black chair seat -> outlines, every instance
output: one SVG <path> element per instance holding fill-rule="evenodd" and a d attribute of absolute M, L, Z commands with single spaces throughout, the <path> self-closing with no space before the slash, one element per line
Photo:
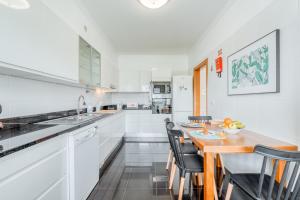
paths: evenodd
<path fill-rule="evenodd" d="M 203 157 L 199 155 L 185 155 L 184 154 L 183 159 L 185 165 L 185 169 L 187 173 L 200 173 L 204 171 L 203 166 Z"/>
<path fill-rule="evenodd" d="M 192 143 L 185 143 L 181 144 L 181 146 L 183 154 L 197 154 L 198 151 L 197 150 Z"/>
<path fill-rule="evenodd" d="M 238 186 L 254 199 L 259 199 L 256 197 L 256 193 L 259 183 L 260 174 L 230 174 L 231 179 L 234 184 L 238 184 Z M 267 199 L 267 195 L 271 177 L 270 176 L 265 174 L 264 183 L 263 181 L 261 200 Z M 275 199 L 279 186 L 280 185 L 276 182 L 275 182 L 273 190 L 273 193 L 272 198 Z M 283 194 L 285 193 L 285 188 L 283 191 Z M 284 196 L 284 195 L 281 196 L 285 197 Z"/>

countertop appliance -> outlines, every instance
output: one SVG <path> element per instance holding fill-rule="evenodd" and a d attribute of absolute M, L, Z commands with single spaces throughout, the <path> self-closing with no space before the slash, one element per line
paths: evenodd
<path fill-rule="evenodd" d="M 152 113 L 155 114 L 171 114 L 172 112 L 172 91 L 171 82 L 152 82 L 151 85 L 152 109 Z"/>
<path fill-rule="evenodd" d="M 70 154 L 70 200 L 79 200 L 86 199 L 89 195 L 97 183 L 99 179 L 99 151 L 98 147 L 99 141 L 99 133 L 98 135 L 95 126 L 89 126 L 84 129 L 80 129 L 70 136 L 69 144 Z"/>
<path fill-rule="evenodd" d="M 151 90 L 152 98 L 172 98 L 171 94 L 172 92 L 171 86 L 171 82 L 152 82 L 151 85 Z"/>
<path fill-rule="evenodd" d="M 184 122 L 188 120 L 188 116 L 194 115 L 193 114 L 193 77 L 191 76 L 173 76 L 172 79 L 172 86 L 173 92 L 172 90 L 173 102 L 172 106 L 173 110 L 173 114 L 172 117 L 174 122 Z"/>

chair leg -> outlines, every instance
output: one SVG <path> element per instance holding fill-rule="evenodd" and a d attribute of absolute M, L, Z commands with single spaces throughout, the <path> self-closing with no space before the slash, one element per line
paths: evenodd
<path fill-rule="evenodd" d="M 173 158 L 171 166 L 171 169 L 169 181 L 169 189 L 172 189 L 175 176 L 176 170 L 175 159 Z"/>
<path fill-rule="evenodd" d="M 219 200 L 217 189 L 217 186 L 215 182 L 214 187 L 214 196 L 215 200 Z"/>
<path fill-rule="evenodd" d="M 217 196 L 221 197 L 224 184 L 224 182 L 223 180 L 220 186 L 219 193 L 219 195 Z"/>
<path fill-rule="evenodd" d="M 172 152 L 170 148 L 167 162 L 166 169 L 167 170 L 169 170 L 169 165 L 171 161 L 172 157 Z"/>
<path fill-rule="evenodd" d="M 181 177 L 180 180 L 179 192 L 178 196 L 178 200 L 182 200 L 184 189 L 184 187 L 185 177 Z"/>
<path fill-rule="evenodd" d="M 228 183 L 228 186 L 226 194 L 225 200 L 230 200 L 230 199 L 232 192 L 233 188 L 233 184 L 232 183 Z"/>
<path fill-rule="evenodd" d="M 203 186 L 203 173 L 198 173 L 197 176 L 197 183 L 198 181 L 197 186 Z"/>
<path fill-rule="evenodd" d="M 193 182 L 192 184 L 193 181 L 192 180 L 194 176 L 194 174 L 190 173 L 189 180 L 189 191 L 190 199 L 192 199 L 193 195 Z"/>

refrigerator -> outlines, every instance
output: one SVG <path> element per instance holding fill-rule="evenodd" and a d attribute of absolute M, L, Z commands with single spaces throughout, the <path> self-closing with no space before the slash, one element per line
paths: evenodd
<path fill-rule="evenodd" d="M 172 79 L 172 90 L 173 88 L 172 95 L 173 99 L 172 100 L 172 108 L 173 110 L 172 119 L 175 123 L 180 122 L 187 122 L 188 120 L 188 116 L 194 115 L 193 114 L 193 77 L 191 76 L 173 76 Z"/>

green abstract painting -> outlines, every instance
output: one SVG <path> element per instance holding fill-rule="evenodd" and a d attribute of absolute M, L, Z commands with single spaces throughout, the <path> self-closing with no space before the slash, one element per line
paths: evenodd
<path fill-rule="evenodd" d="M 272 93 L 280 91 L 280 65 L 279 34 L 279 30 L 274 30 L 274 31 L 262 37 L 241 49 L 232 54 L 227 57 L 227 65 L 228 69 L 227 74 L 228 79 L 227 80 L 228 95 L 252 94 L 267 93 Z"/>
<path fill-rule="evenodd" d="M 250 52 L 250 54 L 242 56 L 240 59 L 236 59 L 232 61 L 232 72 L 231 70 L 232 76 L 232 89 L 243 87 L 246 87 L 260 85 L 264 85 L 269 83 L 269 49 L 267 45 L 265 45 L 260 48 L 259 48 L 254 51 Z"/>

